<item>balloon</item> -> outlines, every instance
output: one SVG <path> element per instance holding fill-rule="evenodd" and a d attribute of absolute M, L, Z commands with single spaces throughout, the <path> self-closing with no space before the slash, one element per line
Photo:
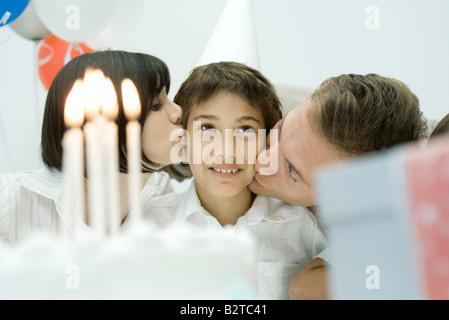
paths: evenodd
<path fill-rule="evenodd" d="M 17 19 L 25 9 L 30 1 L 31 0 L 0 0 L 0 27 L 1 27 L 10 23 Z"/>
<path fill-rule="evenodd" d="M 39 76 L 42 83 L 46 90 L 48 90 L 53 80 L 62 67 L 72 59 L 84 53 L 93 52 L 91 48 L 84 44 L 76 44 L 67 42 L 53 35 L 49 35 L 41 44 L 39 48 L 38 55 Z"/>
<path fill-rule="evenodd" d="M 74 43 L 79 43 L 87 41 L 93 38 L 101 32 L 110 22 L 116 11 L 118 0 L 33 0 L 32 2 L 37 14 L 48 29 L 56 36 L 66 41 Z"/>
<path fill-rule="evenodd" d="M 37 15 L 33 6 L 31 2 L 30 2 L 22 14 L 14 21 L 8 26 L 18 34 L 27 39 L 32 40 L 40 40 L 45 38 L 51 35 L 51 33 L 45 26 L 42 22 Z"/>
<path fill-rule="evenodd" d="M 145 0 L 118 0 L 118 3 L 116 12 L 108 26 L 99 34 L 85 43 L 97 50 L 102 50 L 107 49 L 125 40 L 129 35 L 137 26 L 143 15 L 145 4 Z"/>

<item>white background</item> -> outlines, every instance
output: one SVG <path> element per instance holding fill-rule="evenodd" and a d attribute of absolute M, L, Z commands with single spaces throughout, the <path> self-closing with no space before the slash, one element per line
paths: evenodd
<path fill-rule="evenodd" d="M 449 112 L 447 93 L 449 89 L 449 0 L 253 0 L 253 4 L 262 72 L 275 83 L 297 84 L 315 88 L 326 78 L 344 73 L 373 73 L 397 78 L 405 82 L 419 97 L 424 114 L 431 119 L 440 119 Z M 41 165 L 39 151 L 41 119 L 46 94 L 37 75 L 36 50 L 38 43 L 25 39 L 6 26 L 0 29 L 0 173 L 11 171 L 37 168 Z M 169 96 L 173 97 L 183 80 L 196 65 L 225 5 L 227 0 L 147 0 L 143 16 L 134 32 L 127 39 L 112 48 L 149 53 L 162 58 L 169 66 L 172 77 L 172 86 Z M 370 4 L 379 7 L 379 30 L 370 30 L 366 24 L 369 15 L 365 11 Z"/>

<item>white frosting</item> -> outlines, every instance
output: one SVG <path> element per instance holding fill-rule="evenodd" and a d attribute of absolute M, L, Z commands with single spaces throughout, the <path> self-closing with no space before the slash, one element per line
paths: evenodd
<path fill-rule="evenodd" d="M 47 235 L 37 234 L 31 236 L 15 247 L 8 247 L 0 244 L 0 299 L 242 299 L 256 299 L 255 292 L 256 249 L 254 239 L 246 231 L 225 228 L 220 232 L 204 227 L 174 225 L 162 230 L 156 230 L 151 226 L 145 224 L 138 227 L 129 227 L 118 237 L 101 240 L 91 235 L 85 235 L 63 242 Z"/>

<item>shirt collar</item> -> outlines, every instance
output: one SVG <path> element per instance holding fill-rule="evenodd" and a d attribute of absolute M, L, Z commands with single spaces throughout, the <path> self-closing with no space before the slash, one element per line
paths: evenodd
<path fill-rule="evenodd" d="M 251 208 L 242 216 L 237 221 L 236 225 L 253 225 L 261 223 L 262 221 L 279 222 L 287 222 L 298 218 L 306 212 L 304 211 L 309 211 L 307 208 L 294 206 L 277 199 L 267 197 L 258 195 L 255 200 Z M 183 221 L 187 220 L 192 214 L 200 214 L 203 216 L 213 217 L 202 206 L 196 192 L 195 182 L 193 178 L 187 190 L 180 194 L 179 200 L 179 204 L 176 211 L 176 219 Z"/>
<path fill-rule="evenodd" d="M 165 195 L 170 195 L 174 194 L 173 188 L 171 183 L 170 176 L 165 172 L 156 171 L 151 174 L 143 188 L 141 192 L 141 199 L 143 203 L 150 202 L 157 198 L 157 199 L 167 196 Z"/>
<path fill-rule="evenodd" d="M 24 187 L 35 193 L 40 195 L 46 198 L 56 201 L 61 198 L 63 190 L 63 183 L 62 172 L 58 170 L 45 167 L 35 171 L 23 172 L 26 174 L 21 174 L 18 179 Z"/>
<path fill-rule="evenodd" d="M 78 223 L 86 227 L 85 223 L 81 221 L 75 222 L 71 220 L 71 217 L 64 217 L 62 208 L 63 202 L 63 192 L 64 188 L 63 179 L 63 173 L 56 169 L 52 169 L 44 167 L 38 170 L 21 172 L 17 177 L 23 187 L 43 197 L 54 201 L 57 213 L 63 220 L 70 221 L 70 224 L 74 223 Z M 149 178 L 142 190 L 141 195 L 142 204 L 144 208 L 155 206 L 162 206 L 171 207 L 176 200 L 168 173 L 162 172 L 154 172 Z"/>
<path fill-rule="evenodd" d="M 184 221 L 188 219 L 188 217 L 196 213 L 200 213 L 202 215 L 207 216 L 211 216 L 202 206 L 200 202 L 199 198 L 196 192 L 195 180 L 193 178 L 188 188 L 183 192 L 179 194 L 179 200 L 176 212 L 175 218 L 180 221 Z"/>
<path fill-rule="evenodd" d="M 45 167 L 35 171 L 28 171 L 24 172 L 18 178 L 22 185 L 29 190 L 41 196 L 57 202 L 62 199 L 63 187 L 63 175 L 61 171 Z M 143 199 L 141 200 L 145 201 L 156 196 L 164 195 L 173 191 L 168 174 L 164 172 L 154 172 L 149 178 L 142 190 Z"/>

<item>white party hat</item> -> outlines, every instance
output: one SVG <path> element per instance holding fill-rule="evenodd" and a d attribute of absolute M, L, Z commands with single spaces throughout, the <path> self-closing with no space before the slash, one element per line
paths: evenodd
<path fill-rule="evenodd" d="M 257 37 L 254 20 L 251 0 L 228 0 L 223 12 L 199 61 L 199 65 L 204 65 L 210 63 L 224 61 L 234 61 L 246 64 L 256 69 L 260 69 L 260 65 L 258 49 Z"/>

